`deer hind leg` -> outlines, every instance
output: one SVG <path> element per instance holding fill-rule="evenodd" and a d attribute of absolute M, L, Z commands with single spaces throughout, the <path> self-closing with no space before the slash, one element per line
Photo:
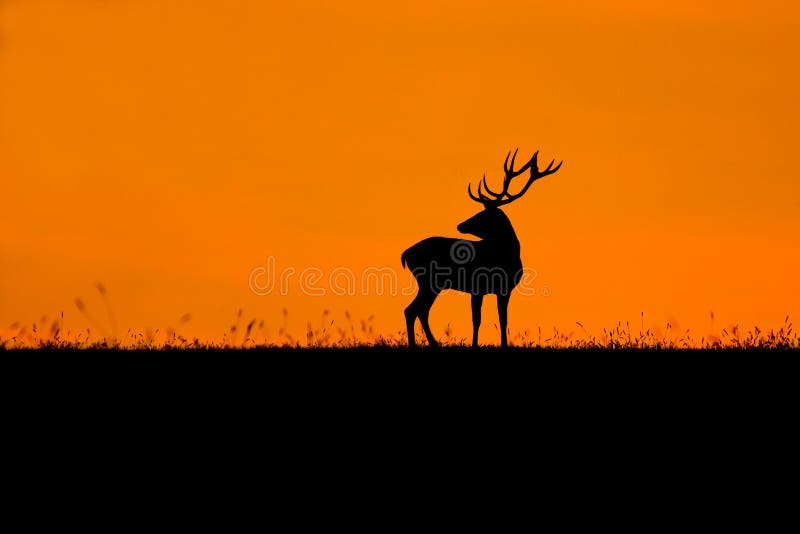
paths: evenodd
<path fill-rule="evenodd" d="M 500 325 L 501 339 L 501 347 L 508 347 L 507 338 L 507 312 L 510 295 L 504 295 L 498 294 L 497 297 L 498 313 Z"/>
<path fill-rule="evenodd" d="M 437 347 L 438 344 L 433 335 L 430 328 L 428 318 L 429 320 L 429 312 L 432 305 L 438 295 L 434 293 L 429 293 L 425 295 L 419 314 L 421 324 L 427 338 L 428 342 L 431 347 Z"/>
<path fill-rule="evenodd" d="M 416 347 L 416 342 L 414 332 L 414 324 L 417 317 L 419 319 L 428 341 L 431 346 L 438 346 L 438 345 L 430 329 L 428 320 L 430 308 L 438 295 L 432 291 L 424 289 L 426 284 L 420 280 L 418 294 L 405 310 L 409 347 Z"/>
<path fill-rule="evenodd" d="M 417 311 L 419 295 L 405 308 L 404 312 L 406 320 L 407 330 L 408 344 L 410 348 L 416 347 L 416 342 L 414 330 L 415 321 L 418 315 Z"/>
<path fill-rule="evenodd" d="M 483 295 L 477 295 L 473 294 L 471 297 L 472 319 L 473 329 L 473 338 L 472 347 L 478 347 L 478 334 L 481 321 L 481 310 L 483 298 Z"/>

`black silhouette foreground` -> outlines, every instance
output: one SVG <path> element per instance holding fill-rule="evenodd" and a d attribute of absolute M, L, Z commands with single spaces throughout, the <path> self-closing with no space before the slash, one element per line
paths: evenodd
<path fill-rule="evenodd" d="M 471 295 L 473 334 L 472 345 L 477 347 L 483 297 L 488 294 L 496 294 L 502 347 L 507 347 L 507 311 L 510 293 L 519 282 L 522 274 L 522 263 L 520 257 L 520 244 L 510 221 L 499 207 L 522 197 L 536 180 L 558 171 L 563 162 L 553 167 L 554 160 L 541 172 L 538 167 L 538 151 L 519 170 L 513 170 L 518 148 L 512 156 L 509 151 L 504 163 L 505 176 L 502 191 L 497 194 L 488 187 L 485 175 L 479 184 L 477 197 L 468 185 L 469 198 L 484 205 L 484 210 L 458 225 L 457 231 L 482 238 L 478 241 L 439 237 L 426 238 L 408 249 L 401 255 L 402 265 L 410 269 L 418 284 L 418 294 L 405 311 L 409 347 L 415 347 L 414 324 L 418 317 L 430 345 L 438 346 L 429 326 L 429 311 L 437 296 L 445 289 L 454 289 Z M 522 174 L 530 169 L 530 178 L 518 194 L 510 194 L 509 187 L 512 179 Z"/>

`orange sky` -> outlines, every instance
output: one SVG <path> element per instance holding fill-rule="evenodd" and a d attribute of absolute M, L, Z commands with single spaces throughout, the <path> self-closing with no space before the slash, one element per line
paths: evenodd
<path fill-rule="evenodd" d="M 336 268 L 391 267 L 406 284 L 398 257 L 405 248 L 428 235 L 458 235 L 454 227 L 480 208 L 467 198 L 466 185 L 485 172 L 496 185 L 508 149 L 564 159 L 564 167 L 506 210 L 521 238 L 523 263 L 537 270 L 533 296 L 511 298 L 510 330 L 556 325 L 568 331 L 580 320 L 593 333 L 619 320 L 664 325 L 667 319 L 706 335 L 712 309 L 721 324 L 777 326 L 787 313 L 800 317 L 800 182 L 796 160 L 800 113 L 800 16 L 790 1 L 418 2 L 329 2 L 287 7 L 287 1 L 0 0 L 0 274 L 0 327 L 66 311 L 68 329 L 88 326 L 72 301 L 80 296 L 100 324 L 109 324 L 95 282 L 105 283 L 120 328 L 164 327 L 191 312 L 185 333 L 218 339 L 242 307 L 245 318 L 262 317 L 273 332 L 282 324 L 281 309 L 289 309 L 289 327 L 299 334 L 327 308 L 340 323 L 346 309 L 357 319 L 374 314 L 379 331 L 398 332 L 409 296 L 310 296 L 300 290 L 295 276 L 287 294 L 256 295 L 247 287 L 250 272 L 274 257 L 277 269 L 317 267 L 327 276 Z M 448 293 L 433 306 L 431 324 L 440 338 L 448 321 L 460 336 L 470 333 L 468 296 Z M 483 342 L 496 342 L 494 298 L 486 301 Z"/>

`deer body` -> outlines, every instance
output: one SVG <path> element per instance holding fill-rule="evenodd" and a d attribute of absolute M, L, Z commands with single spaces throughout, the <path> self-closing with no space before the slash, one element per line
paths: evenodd
<path fill-rule="evenodd" d="M 538 152 L 519 170 L 513 170 L 516 151 L 508 167 L 509 152 L 504 165 L 506 176 L 502 193 L 494 193 L 489 189 L 484 176 L 483 181 L 479 186 L 477 198 L 468 187 L 470 198 L 484 205 L 484 210 L 458 225 L 457 231 L 479 237 L 481 241 L 476 241 L 442 237 L 433 237 L 422 240 L 405 251 L 401 256 L 402 265 L 409 268 L 417 281 L 419 290 L 415 298 L 405 310 L 409 347 L 415 347 L 414 324 L 418 317 L 430 346 L 437 346 L 436 341 L 431 332 L 428 321 L 429 310 L 439 293 L 448 288 L 471 294 L 473 333 L 473 346 L 477 346 L 483 296 L 490 294 L 496 294 L 501 335 L 501 346 L 507 347 L 507 309 L 511 291 L 518 284 L 522 274 L 522 263 L 520 257 L 520 244 L 509 219 L 499 207 L 510 202 L 523 195 L 535 180 L 559 170 L 561 163 L 553 169 L 553 162 L 543 171 L 539 171 L 537 163 Z M 531 176 L 525 187 L 516 195 L 508 194 L 510 180 L 530 168 Z M 484 187 L 489 195 L 482 193 Z"/>
<path fill-rule="evenodd" d="M 498 294 L 505 293 L 504 289 L 511 290 L 518 282 L 521 275 L 522 267 L 518 246 L 514 255 L 499 247 L 492 240 L 472 241 L 454 238 L 432 237 L 423 240 L 406 250 L 401 257 L 402 265 L 412 271 L 419 282 L 420 278 L 430 282 L 427 287 L 438 287 L 439 290 L 450 289 L 472 294 Z M 473 257 L 466 257 L 462 260 L 453 260 L 450 251 L 459 250 L 474 251 Z M 502 279 L 511 281 L 511 288 L 503 288 Z M 496 274 L 497 283 L 493 283 L 492 274 Z M 433 269 L 426 269 L 433 264 Z"/>

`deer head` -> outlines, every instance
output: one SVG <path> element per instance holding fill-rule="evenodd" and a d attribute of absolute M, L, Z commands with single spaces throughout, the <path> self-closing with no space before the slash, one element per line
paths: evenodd
<path fill-rule="evenodd" d="M 523 196 L 535 181 L 559 170 L 563 161 L 554 167 L 553 159 L 544 171 L 540 171 L 538 167 L 538 150 L 534 153 L 531 159 L 519 169 L 515 170 L 514 166 L 518 148 L 512 155 L 509 151 L 504 162 L 504 168 L 505 176 L 501 192 L 497 193 L 491 190 L 487 184 L 485 173 L 479 185 L 477 197 L 471 190 L 471 183 L 468 187 L 468 193 L 471 199 L 484 205 L 484 210 L 458 225 L 457 230 L 463 233 L 474 235 L 483 239 L 489 239 L 506 235 L 515 237 L 509 220 L 499 207 L 509 203 Z M 530 176 L 524 187 L 516 194 L 510 194 L 509 189 L 512 179 L 524 173 L 526 170 L 530 170 Z M 511 161 L 509 166 L 509 157 Z"/>

